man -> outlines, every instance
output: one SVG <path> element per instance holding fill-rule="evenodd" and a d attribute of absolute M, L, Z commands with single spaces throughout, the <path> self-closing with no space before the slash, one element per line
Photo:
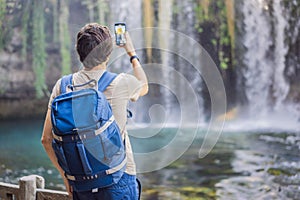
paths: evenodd
<path fill-rule="evenodd" d="M 66 178 L 62 169 L 59 165 L 52 147 L 52 140 L 53 140 L 51 119 L 50 115 L 51 111 L 51 104 L 54 98 L 60 94 L 60 81 L 59 79 L 53 89 L 49 102 L 48 110 L 46 116 L 43 133 L 41 141 L 50 159 L 61 175 L 64 181 L 68 193 L 74 200 L 113 199 L 138 199 L 138 187 L 136 179 L 136 169 L 131 146 L 126 128 L 127 114 L 127 105 L 129 100 L 135 101 L 141 96 L 147 94 L 148 90 L 148 85 L 147 78 L 141 66 L 129 35 L 126 31 L 126 44 L 123 46 L 127 53 L 133 69 L 134 75 L 122 73 L 117 76 L 106 89 L 104 93 L 111 106 L 116 121 L 121 131 L 121 135 L 125 142 L 127 161 L 126 169 L 124 174 L 118 183 L 105 188 L 101 188 L 96 191 L 77 192 L 72 190 Z M 108 28 L 95 23 L 91 23 L 84 26 L 77 35 L 76 49 L 80 59 L 84 67 L 83 69 L 73 74 L 73 84 L 78 85 L 86 83 L 92 79 L 99 80 L 106 69 L 108 60 L 113 48 L 113 40 Z"/>

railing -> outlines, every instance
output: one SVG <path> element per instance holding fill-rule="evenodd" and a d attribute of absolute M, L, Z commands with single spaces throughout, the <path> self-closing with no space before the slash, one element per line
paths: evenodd
<path fill-rule="evenodd" d="M 5 183 L 0 182 L 0 200 L 70 200 L 67 193 L 66 192 L 51 190 L 44 189 L 45 185 L 45 181 L 43 177 L 35 175 L 29 175 L 31 176 L 27 176 L 20 178 L 19 183 L 19 185 L 17 185 Z"/>

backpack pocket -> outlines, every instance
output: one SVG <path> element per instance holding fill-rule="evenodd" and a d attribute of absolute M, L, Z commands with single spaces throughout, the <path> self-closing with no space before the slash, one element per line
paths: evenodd
<path fill-rule="evenodd" d="M 125 154 L 124 145 L 118 127 L 114 121 L 107 129 L 100 134 L 93 138 L 83 140 L 83 146 L 84 146 L 87 158 L 93 171 L 97 171 L 106 170 L 116 166 L 122 162 L 126 156 Z"/>
<path fill-rule="evenodd" d="M 118 163 L 122 162 L 125 157 L 124 144 L 122 141 L 122 136 L 121 138 L 120 132 L 116 123 L 114 121 L 104 132 L 99 135 L 102 142 L 103 149 L 105 149 L 105 155 L 108 160 L 108 166 L 111 167 L 116 165 L 116 163 Z"/>
<path fill-rule="evenodd" d="M 83 143 L 81 142 L 77 142 L 76 146 L 78 151 L 81 162 L 83 169 L 83 170 L 86 175 L 88 175 L 92 174 L 92 169 L 89 162 L 87 157 L 85 148 Z"/>
<path fill-rule="evenodd" d="M 52 147 L 54 151 L 57 158 L 59 164 L 66 173 L 70 173 L 69 167 L 68 167 L 64 151 L 62 145 L 58 143 L 54 140 L 52 142 Z"/>

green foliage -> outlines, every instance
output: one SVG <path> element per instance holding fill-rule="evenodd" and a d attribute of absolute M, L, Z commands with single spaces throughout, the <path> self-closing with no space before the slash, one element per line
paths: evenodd
<path fill-rule="evenodd" d="M 215 47 L 217 46 L 218 42 L 216 39 L 212 39 L 211 42 Z"/>
<path fill-rule="evenodd" d="M 200 5 L 196 7 L 194 7 L 194 11 L 196 16 L 196 19 L 198 23 L 202 23 L 205 19 L 204 18 L 204 13 L 203 9 Z"/>
<path fill-rule="evenodd" d="M 196 16 L 196 22 L 195 28 L 199 33 L 203 33 L 204 29 L 204 25 L 212 24 L 213 28 L 214 35 L 210 42 L 214 47 L 217 52 L 218 57 L 217 59 L 220 64 L 220 68 L 224 70 L 228 69 L 230 63 L 232 63 L 232 59 L 231 55 L 233 54 L 231 46 L 232 45 L 229 30 L 227 18 L 227 12 L 226 8 L 225 1 L 210 1 L 210 3 L 206 2 L 206 4 L 201 4 L 197 5 L 194 9 Z"/>
<path fill-rule="evenodd" d="M 98 18 L 98 22 L 101 24 L 106 24 L 107 20 L 107 18 L 106 20 L 108 13 L 109 15 L 109 8 L 108 1 L 102 0 L 98 0 L 97 3 Z"/>
<path fill-rule="evenodd" d="M 194 13 L 195 11 L 196 18 L 198 25 L 200 22 L 200 24 L 210 19 L 210 15 L 209 10 L 210 4 L 211 4 L 209 0 L 202 0 L 200 4 L 199 5 L 194 7 Z"/>
<path fill-rule="evenodd" d="M 63 40 L 61 41 L 61 45 L 60 52 L 62 59 L 62 73 L 63 75 L 71 73 L 71 60 L 70 49 L 71 43 L 69 34 L 68 30 L 68 26 L 66 22 L 63 26 Z"/>
<path fill-rule="evenodd" d="M 230 60 L 228 56 L 228 53 L 224 51 L 225 48 L 223 47 L 227 47 L 230 46 L 230 38 L 227 23 L 227 19 L 226 8 L 224 2 L 225 1 L 218 1 L 217 4 L 218 8 L 220 12 L 219 13 L 220 16 L 219 21 L 220 25 L 219 26 L 219 36 L 220 50 L 219 55 L 220 65 L 221 69 L 225 69 L 224 70 L 228 69 L 228 64 Z"/>
<path fill-rule="evenodd" d="M 44 96 L 44 92 L 47 88 L 45 82 L 46 57 L 45 46 L 45 38 L 44 25 L 43 4 L 42 6 L 43 1 L 38 0 L 34 0 L 33 5 L 33 17 L 32 21 L 33 27 L 32 50 L 33 60 L 32 65 L 35 76 L 35 81 L 34 85 L 36 90 L 36 96 L 38 99 L 43 97 Z"/>
<path fill-rule="evenodd" d="M 198 30 L 199 33 L 202 33 L 203 32 L 203 28 L 201 26 L 202 23 L 209 19 L 209 18 L 206 14 L 204 8 L 203 10 L 202 6 L 199 5 L 199 6 L 194 7 L 194 10 L 196 17 L 195 29 Z"/>
<path fill-rule="evenodd" d="M 215 199 L 216 197 L 216 193 L 214 189 L 213 188 L 203 187 L 191 186 L 187 186 L 178 189 L 182 195 L 186 198 L 183 199 L 190 200 L 194 200 L 199 199 L 197 200 L 204 199 Z M 200 198 L 201 197 L 203 198 Z"/>
<path fill-rule="evenodd" d="M 229 61 L 230 61 L 228 57 L 225 56 L 223 51 L 220 51 L 219 53 L 220 65 L 221 69 L 225 70 L 228 69 L 228 65 Z"/>
<path fill-rule="evenodd" d="M 175 2 L 172 7 L 173 14 L 178 14 L 180 12 L 180 8 L 179 7 Z"/>
<path fill-rule="evenodd" d="M 28 27 L 30 15 L 30 11 L 29 10 L 30 6 L 30 2 L 28 1 L 23 3 L 27 4 L 25 6 L 24 4 L 24 9 L 22 19 L 22 58 L 25 60 L 27 57 L 27 49 Z"/>
<path fill-rule="evenodd" d="M 60 5 L 59 25 L 60 53 L 62 61 L 61 63 L 62 65 L 62 75 L 68 74 L 71 73 L 71 56 L 70 52 L 71 42 L 69 31 L 68 22 L 69 15 L 68 4 L 67 0 L 66 2 L 62 1 Z"/>
<path fill-rule="evenodd" d="M 53 19 L 53 41 L 54 43 L 58 43 L 59 41 L 59 22 L 58 17 L 57 2 L 55 1 L 53 1 L 53 11 L 52 15 Z"/>
<path fill-rule="evenodd" d="M 4 35 L 3 26 L 5 18 L 6 10 L 6 1 L 4 0 L 0 0 L 0 29 L 1 27 L 0 36 L 0 49 L 3 49 L 4 45 Z"/>
<path fill-rule="evenodd" d="M 160 194 L 164 194 L 163 199 L 175 199 L 174 197 L 176 197 L 176 199 L 188 200 L 209 200 L 216 199 L 217 196 L 214 188 L 195 186 L 185 186 L 181 187 L 177 187 L 172 189 L 168 188 L 161 187 L 147 188 L 143 189 L 143 193 L 146 198 L 158 196 L 160 196 Z"/>

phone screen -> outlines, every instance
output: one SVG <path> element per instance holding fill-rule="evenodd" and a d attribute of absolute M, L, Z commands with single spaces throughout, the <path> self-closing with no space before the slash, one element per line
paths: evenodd
<path fill-rule="evenodd" d="M 125 43 L 126 45 L 125 31 L 126 33 L 126 24 L 124 23 L 115 23 L 114 27 L 116 40 L 116 44 L 120 46 L 124 45 Z"/>

